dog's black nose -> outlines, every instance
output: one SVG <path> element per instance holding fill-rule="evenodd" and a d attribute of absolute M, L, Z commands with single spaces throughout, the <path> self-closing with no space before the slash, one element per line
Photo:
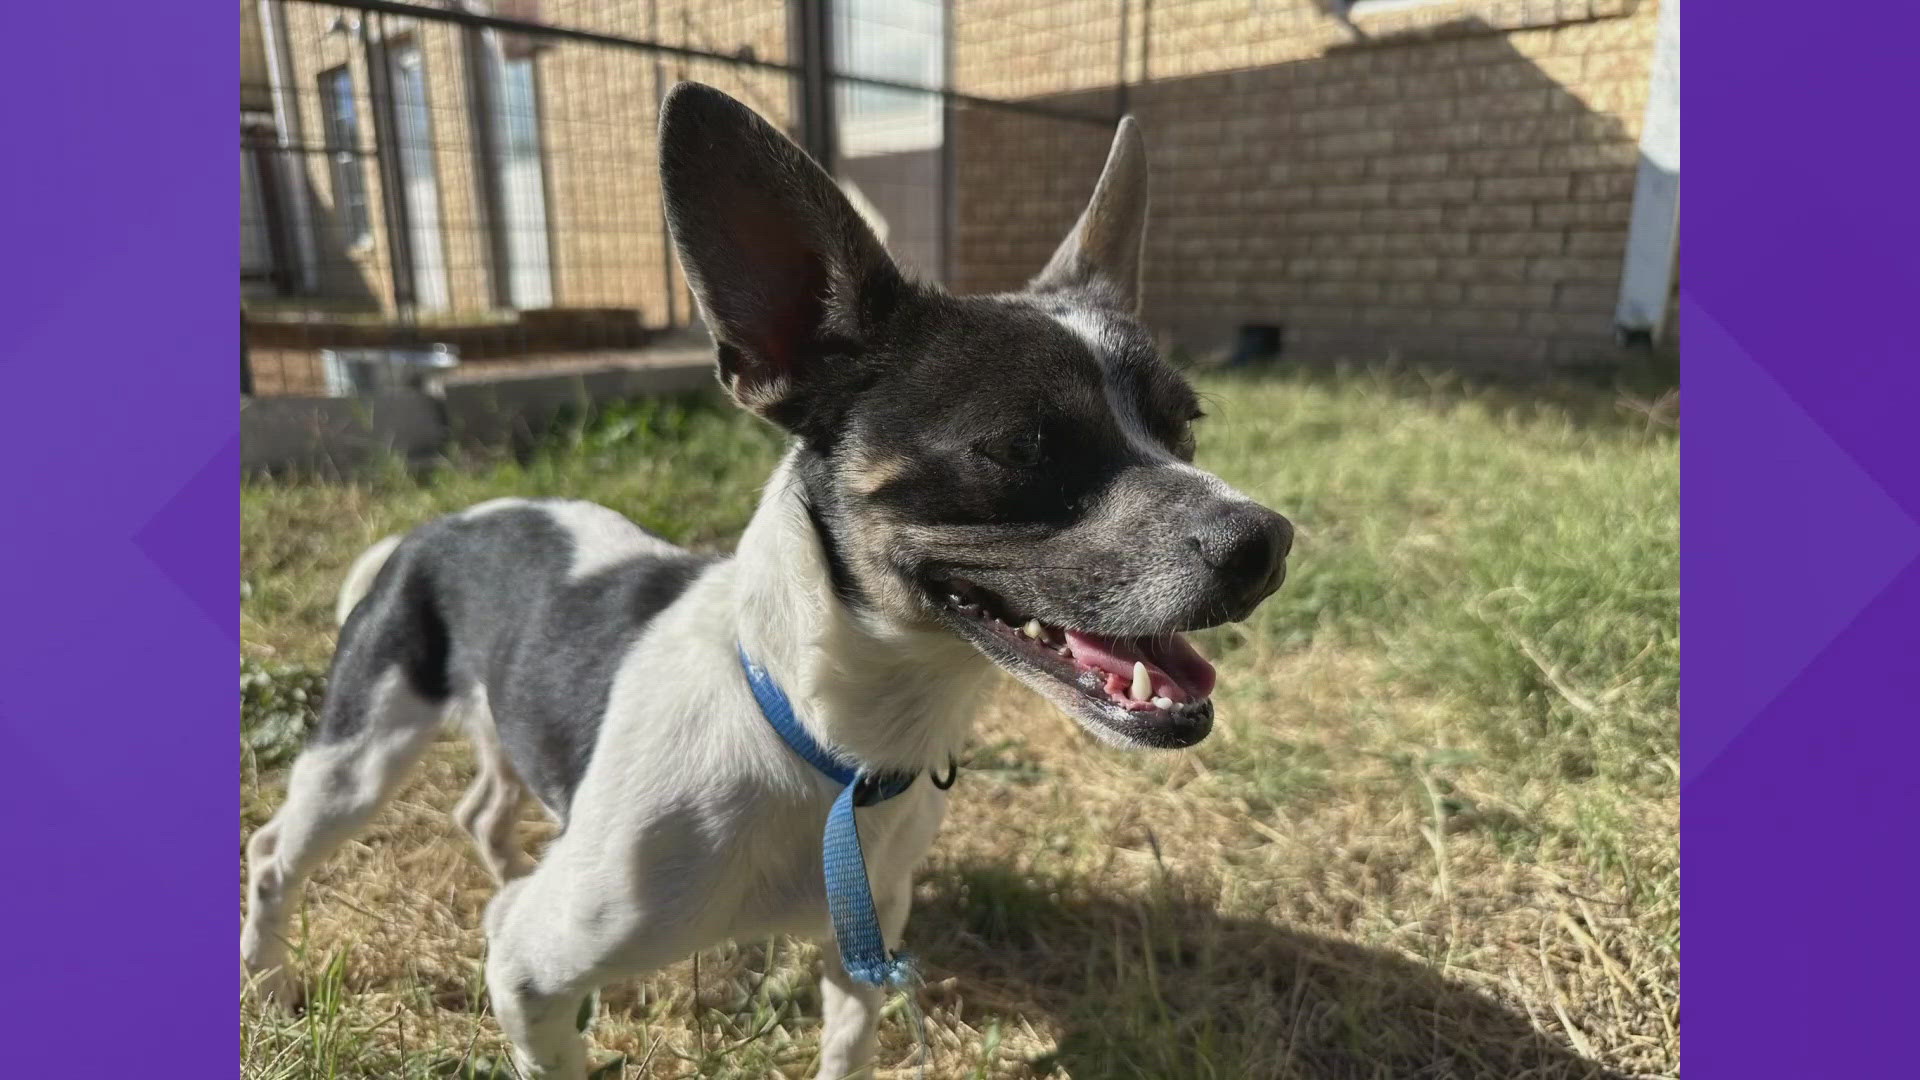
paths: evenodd
<path fill-rule="evenodd" d="M 1236 601 L 1235 607 L 1246 613 L 1278 588 L 1285 577 L 1285 560 L 1291 548 L 1294 528 L 1284 516 L 1252 503 L 1239 503 L 1200 527 L 1193 540 L 1203 559 L 1217 574 L 1222 594 Z"/>

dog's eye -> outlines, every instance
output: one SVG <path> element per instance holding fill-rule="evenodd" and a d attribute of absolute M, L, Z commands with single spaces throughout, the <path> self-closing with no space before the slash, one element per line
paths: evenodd
<path fill-rule="evenodd" d="M 1173 441 L 1171 449 L 1175 456 L 1181 460 L 1190 463 L 1195 455 L 1196 446 L 1195 434 L 1191 426 L 1185 426 Z"/>
<path fill-rule="evenodd" d="M 1030 431 L 992 439 L 983 443 L 977 448 L 980 453 L 1003 467 L 1019 469 L 1033 468 L 1041 462 L 1044 456 L 1041 438 L 1038 432 Z"/>
<path fill-rule="evenodd" d="M 1194 425 L 1207 415 L 1203 412 L 1196 410 L 1181 426 L 1171 442 L 1172 452 L 1183 461 L 1192 462 L 1196 449 L 1196 439 Z"/>

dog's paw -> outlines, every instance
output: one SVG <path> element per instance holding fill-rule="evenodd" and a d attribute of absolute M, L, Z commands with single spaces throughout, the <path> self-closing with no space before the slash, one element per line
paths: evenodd
<path fill-rule="evenodd" d="M 290 1014 L 303 1009 L 305 1002 L 305 985 L 286 965 L 278 965 L 270 969 L 258 972 L 243 971 L 248 994 L 263 1008 Z"/>

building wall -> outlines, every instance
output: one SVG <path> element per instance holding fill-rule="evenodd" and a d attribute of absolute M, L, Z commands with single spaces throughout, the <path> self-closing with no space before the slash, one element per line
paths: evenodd
<path fill-rule="evenodd" d="M 1126 107 L 1141 120 L 1148 143 L 1154 196 L 1146 262 L 1146 317 L 1176 342 L 1201 351 L 1225 345 L 1240 323 L 1282 323 L 1288 352 L 1304 356 L 1441 361 L 1464 367 L 1524 371 L 1607 362 L 1613 356 L 1611 317 L 1620 278 L 1654 30 L 1654 0 L 1443 1 L 1350 20 L 1328 13 L 1338 0 L 1209 0 L 1026 4 L 1012 0 L 954 0 L 956 89 L 985 96 L 1014 96 L 1111 115 L 1124 70 Z M 1015 287 L 1039 268 L 1090 192 L 1110 131 L 979 108 L 961 112 L 954 262 L 957 287 L 979 291 Z M 1117 9 L 1127 9 L 1124 62 Z"/>

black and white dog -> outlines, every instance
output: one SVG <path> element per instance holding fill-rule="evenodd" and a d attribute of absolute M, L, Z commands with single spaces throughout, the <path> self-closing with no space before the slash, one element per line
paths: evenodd
<path fill-rule="evenodd" d="M 727 938 L 828 934 L 820 839 L 834 786 L 783 742 L 755 705 L 736 650 L 744 649 L 785 689 L 812 738 L 873 771 L 943 771 L 961 748 L 994 665 L 1010 672 L 1101 738 L 1121 746 L 1188 747 L 1211 730 L 1214 671 L 1178 634 L 1244 617 L 1280 585 L 1292 537 L 1289 523 L 1190 463 L 1198 403 L 1135 318 L 1146 199 L 1145 153 L 1135 123 L 1123 120 L 1088 208 L 1042 272 L 1023 293 L 959 298 L 904 277 L 826 173 L 748 108 L 709 87 L 682 83 L 665 102 L 660 136 L 664 192 L 678 253 L 716 341 L 720 379 L 736 400 L 794 437 L 731 559 L 691 555 L 592 503 L 500 499 L 377 543 L 354 564 L 339 598 L 342 627 L 322 719 L 291 774 L 285 805 L 251 839 L 243 963 L 269 997 L 292 1000 L 287 933 L 304 878 L 375 812 L 448 715 L 460 718 L 478 748 L 479 775 L 455 813 L 502 887 L 486 911 L 490 1000 L 528 1076 L 582 1078 L 587 1054 L 574 1022 L 582 1000 L 604 982 L 663 965 Z M 911 871 L 932 844 L 947 798 L 933 782 L 863 811 L 859 824 L 880 921 L 891 943 L 907 921 Z M 852 1076 L 869 1064 L 882 993 L 853 981 L 827 949 L 820 1077 Z M 528 788 L 563 829 L 529 874 L 512 842 L 513 823 Z"/>

